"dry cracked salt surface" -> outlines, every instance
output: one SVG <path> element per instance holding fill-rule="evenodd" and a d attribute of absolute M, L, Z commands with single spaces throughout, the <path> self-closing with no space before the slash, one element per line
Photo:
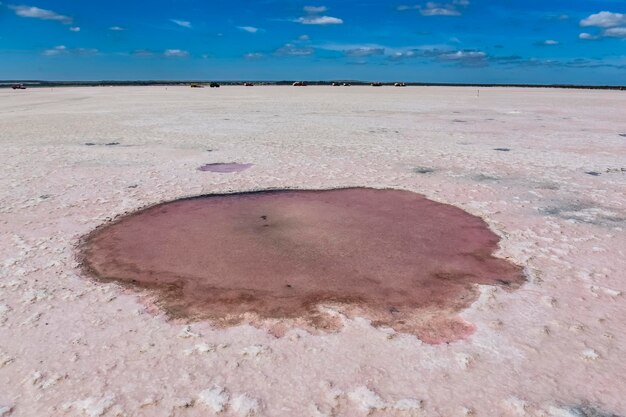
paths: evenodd
<path fill-rule="evenodd" d="M 626 416 L 626 300 L 626 186 L 625 93 L 617 91 L 538 89 L 489 89 L 461 88 L 351 89 L 268 87 L 194 90 L 182 87 L 133 87 L 0 90 L 0 158 L 3 166 L 0 187 L 0 416 L 405 416 L 499 416 L 596 417 Z M 501 239 L 496 255 L 526 269 L 527 282 L 513 292 L 498 286 L 479 286 L 477 300 L 458 314 L 476 329 L 462 340 L 435 345 L 390 328 L 373 326 L 367 318 L 347 316 L 332 306 L 319 307 L 342 323 L 335 332 L 312 332 L 294 326 L 277 338 L 265 329 L 244 324 L 224 328 L 205 320 L 169 319 L 151 293 L 86 278 L 76 258 L 79 240 L 107 221 L 147 206 L 191 196 L 274 188 L 325 189 L 346 187 L 390 188 L 417 192 L 436 202 L 450 204 L 482 218 Z M 252 164 L 246 171 L 227 173 L 200 172 L 197 167 L 234 161 Z"/>

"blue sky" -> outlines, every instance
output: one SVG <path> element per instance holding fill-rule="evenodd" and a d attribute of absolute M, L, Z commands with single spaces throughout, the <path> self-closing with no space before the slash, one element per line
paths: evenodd
<path fill-rule="evenodd" d="M 127 0 L 87 1 L 53 0 L 3 0 L 0 4 L 0 79 L 92 80 L 181 79 L 259 80 L 302 79 L 317 80 L 344 79 L 441 82 L 626 84 L 626 0 L 443 0 L 434 2 L 415 0 L 326 0 L 317 2 L 296 0 L 154 0 L 150 2 Z"/>

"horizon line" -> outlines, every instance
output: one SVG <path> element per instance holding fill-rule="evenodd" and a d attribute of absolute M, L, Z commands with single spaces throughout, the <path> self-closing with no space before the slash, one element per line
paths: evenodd
<path fill-rule="evenodd" d="M 430 82 L 380 81 L 357 80 L 341 79 L 319 80 L 286 79 L 280 80 L 253 80 L 249 79 L 229 80 L 183 79 L 185 80 L 165 79 L 109 80 L 105 79 L 95 80 L 49 80 L 27 79 L 0 79 L 0 88 L 7 87 L 16 84 L 24 84 L 32 87 L 69 86 L 96 86 L 105 85 L 118 86 L 123 85 L 132 86 L 155 85 L 176 85 L 220 83 L 224 85 L 240 85 L 246 83 L 254 83 L 268 85 L 289 85 L 295 82 L 303 82 L 313 86 L 318 85 L 323 86 L 335 83 L 351 83 L 357 86 L 366 86 L 376 83 L 386 86 L 392 86 L 396 83 L 401 83 L 407 86 L 446 86 L 469 87 L 503 87 L 574 88 L 597 89 L 611 89 L 622 90 L 626 89 L 626 85 L 612 84 L 565 84 L 553 83 L 549 84 L 541 83 L 486 83 L 456 82 Z"/>

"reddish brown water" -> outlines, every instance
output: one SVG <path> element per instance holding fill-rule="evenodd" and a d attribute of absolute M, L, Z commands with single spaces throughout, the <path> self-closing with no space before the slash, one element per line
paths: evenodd
<path fill-rule="evenodd" d="M 498 285 L 510 289 L 519 286 L 524 280 L 521 268 L 491 255 L 497 247 L 498 238 L 481 219 L 455 207 L 435 202 L 408 191 L 353 188 L 324 191 L 276 191 L 206 196 L 161 204 L 122 218 L 95 230 L 82 243 L 82 256 L 86 270 L 100 279 L 153 290 L 158 296 L 158 303 L 172 317 L 213 320 L 218 325 L 232 325 L 245 322 L 261 325 L 269 323 L 278 334 L 293 325 L 332 329 L 340 327 L 340 320 L 324 312 L 319 305 L 330 305 L 347 315 L 369 317 L 375 326 L 389 326 L 399 331 L 413 333 L 430 344 L 460 339 L 472 333 L 473 326 L 457 317 L 456 313 L 470 305 L 477 296 L 476 284 Z"/>

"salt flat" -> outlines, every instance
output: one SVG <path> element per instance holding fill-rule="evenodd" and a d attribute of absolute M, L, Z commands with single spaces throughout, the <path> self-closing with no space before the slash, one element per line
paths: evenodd
<path fill-rule="evenodd" d="M 0 91 L 0 415 L 23 416 L 365 416 L 626 416 L 626 205 L 626 93 L 618 91 L 492 88 L 393 87 L 223 87 L 219 89 L 176 87 L 92 87 Z M 366 319 L 349 319 L 329 309 L 344 324 L 340 331 L 314 334 L 295 327 L 279 338 L 249 324 L 221 329 L 206 321 L 169 320 L 149 294 L 93 281 L 81 273 L 75 251 L 80 238 L 113 217 L 157 203 L 195 195 L 275 188 L 323 189 L 360 186 L 410 190 L 481 216 L 501 239 L 498 255 L 524 267 L 529 281 L 515 291 L 485 285 L 478 300 L 460 315 L 477 328 L 467 339 L 440 345 L 425 344 L 414 336 L 372 326 Z M 241 172 L 202 172 L 197 168 L 212 163 L 254 164 Z"/>

